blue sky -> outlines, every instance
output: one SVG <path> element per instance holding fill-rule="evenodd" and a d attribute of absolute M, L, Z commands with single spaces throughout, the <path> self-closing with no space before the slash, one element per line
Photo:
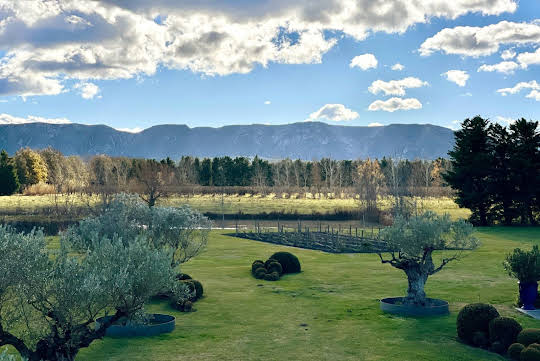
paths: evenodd
<path fill-rule="evenodd" d="M 145 1 L 117 2 L 101 1 L 101 8 L 90 8 L 85 0 L 66 2 L 57 0 L 55 6 L 39 1 L 25 7 L 15 0 L 8 0 L 0 9 L 0 123 L 40 121 L 106 124 L 121 129 L 142 129 L 158 124 L 171 123 L 213 127 L 231 124 L 280 124 L 316 119 L 332 124 L 364 126 L 397 123 L 429 123 L 456 128 L 456 121 L 479 114 L 505 124 L 518 117 L 538 120 L 540 116 L 540 41 L 540 2 L 536 0 L 498 0 L 462 1 L 455 5 L 441 6 L 445 2 L 426 0 L 423 8 L 412 8 L 408 1 L 388 0 L 389 5 L 405 11 L 398 16 L 376 9 L 362 8 L 362 0 L 324 1 L 300 1 L 264 0 L 253 6 L 235 1 L 188 1 L 179 6 L 174 1 L 158 0 L 150 8 Z M 339 8 L 347 6 L 360 12 L 350 15 Z M 379 11 L 380 18 L 360 15 L 370 11 Z M 366 66 L 350 66 L 352 59 L 364 55 L 358 63 Z M 392 70 L 396 62 L 403 66 L 403 70 Z M 478 71 L 483 64 L 493 71 Z M 459 71 L 448 77 L 443 74 L 449 71 Z M 282 48 L 278 37 L 288 43 Z M 465 82 L 460 77 L 469 75 Z"/>

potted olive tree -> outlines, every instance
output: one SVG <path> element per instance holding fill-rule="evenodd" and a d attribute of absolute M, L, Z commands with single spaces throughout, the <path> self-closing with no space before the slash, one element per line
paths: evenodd
<path fill-rule="evenodd" d="M 450 262 L 460 258 L 465 250 L 475 249 L 478 245 L 477 239 L 472 235 L 473 231 L 472 225 L 463 220 L 452 221 L 448 214 L 440 216 L 432 212 L 426 212 L 420 215 L 409 218 L 397 216 L 392 226 L 381 230 L 381 238 L 385 241 L 389 257 L 379 253 L 380 261 L 401 270 L 406 274 L 408 281 L 407 293 L 405 297 L 386 298 L 381 300 L 381 309 L 385 312 L 406 315 L 431 315 L 448 313 L 448 302 L 441 300 L 427 298 L 424 289 L 428 277 L 440 271 Z M 441 252 L 441 261 L 436 265 L 433 259 L 433 252 Z"/>
<path fill-rule="evenodd" d="M 506 258 L 503 265 L 509 275 L 519 280 L 519 294 L 522 304 L 522 309 L 527 310 L 531 310 L 535 309 L 534 304 L 536 300 L 538 292 L 538 282 L 540 279 L 540 250 L 536 244 L 530 251 L 525 251 L 519 248 L 514 249 L 511 253 L 507 254 Z"/>

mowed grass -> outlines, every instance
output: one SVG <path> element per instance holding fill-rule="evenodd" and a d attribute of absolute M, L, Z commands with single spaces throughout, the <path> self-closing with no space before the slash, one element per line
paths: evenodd
<path fill-rule="evenodd" d="M 197 195 L 188 197 L 175 195 L 158 201 L 159 205 L 176 206 L 187 204 L 202 212 L 233 214 L 242 213 L 252 215 L 275 212 L 284 213 L 310 215 L 315 211 L 319 214 L 331 214 L 337 211 L 353 211 L 358 209 L 359 205 L 358 200 L 342 196 L 314 195 L 310 193 L 300 194 L 283 194 L 277 195 L 272 193 L 265 196 L 257 194 L 237 195 Z M 35 213 L 54 206 L 54 199 L 53 195 L 30 196 L 15 195 L 11 196 L 0 196 L 0 213 L 21 215 L 25 213 Z M 466 218 L 471 214 L 468 209 L 459 208 L 453 199 L 444 197 L 438 198 L 432 197 L 428 198 L 409 198 L 410 204 L 415 204 L 419 210 L 430 210 L 440 213 L 448 213 L 454 218 Z M 69 203 L 81 207 L 85 207 L 98 201 L 97 196 L 89 199 L 74 196 L 69 196 Z M 392 198 L 384 197 L 379 200 L 379 207 L 383 210 L 389 210 L 392 205 Z M 66 203 L 66 196 L 60 196 L 57 200 L 60 205 Z"/>
<path fill-rule="evenodd" d="M 404 295 L 407 280 L 402 272 L 380 263 L 376 255 L 362 254 L 330 254 L 314 251 L 285 247 L 230 237 L 218 231 L 212 232 L 207 249 L 200 255 L 183 266 L 183 270 L 201 281 L 205 288 L 205 297 L 196 303 L 197 313 L 180 313 L 170 308 L 166 302 L 154 302 L 147 308 L 151 311 L 171 314 L 177 317 L 176 330 L 172 333 L 155 337 L 122 339 L 106 338 L 81 351 L 77 361 L 104 360 L 344 360 L 453 360 L 505 360 L 496 354 L 467 346 L 457 341 L 455 327 L 456 316 L 460 308 L 467 303 L 482 302 L 494 304 L 502 315 L 514 317 L 525 327 L 540 327 L 540 322 L 524 316 L 513 309 L 517 291 L 516 281 L 508 277 L 501 265 L 506 253 L 516 247 L 531 247 L 532 243 L 540 244 L 540 228 L 492 228 L 478 230 L 477 234 L 482 242 L 481 247 L 429 279 L 426 290 L 429 296 L 450 301 L 451 314 L 443 317 L 425 318 L 406 318 L 383 314 L 379 309 L 378 300 L 383 297 Z M 250 265 L 254 259 L 265 259 L 278 250 L 292 251 L 300 258 L 303 271 L 299 274 L 285 276 L 278 282 L 255 280 L 250 273 Z"/>

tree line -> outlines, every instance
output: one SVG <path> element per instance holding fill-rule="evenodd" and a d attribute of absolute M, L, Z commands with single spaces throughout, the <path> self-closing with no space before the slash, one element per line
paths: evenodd
<path fill-rule="evenodd" d="M 381 195 L 385 192 L 393 194 L 424 196 L 448 195 L 448 189 L 444 189 L 442 175 L 450 165 L 446 159 L 438 159 L 433 161 L 384 158 L 380 160 L 337 160 L 326 158 L 316 161 L 293 160 L 289 159 L 270 161 L 256 156 L 252 159 L 245 157 L 232 158 L 228 156 L 202 159 L 185 155 L 177 161 L 167 158 L 162 160 L 129 158 L 98 155 L 85 160 L 77 156 L 65 156 L 55 149 L 49 148 L 38 150 L 23 148 L 10 157 L 4 150 L 0 156 L 0 195 L 7 195 L 19 192 L 30 192 L 37 184 L 47 184 L 50 192 L 65 193 L 84 191 L 113 194 L 120 191 L 133 190 L 147 193 L 147 202 L 154 202 L 167 192 L 181 193 L 209 188 L 218 191 L 225 187 L 248 187 L 259 193 L 279 189 L 284 191 L 302 189 L 317 192 L 341 192 L 350 190 L 357 192 L 359 188 Z M 368 190 L 366 184 L 371 182 L 376 189 Z"/>
<path fill-rule="evenodd" d="M 522 118 L 505 127 L 478 116 L 463 121 L 460 129 L 455 134 L 455 147 L 449 152 L 451 167 L 442 177 L 456 192 L 456 201 L 459 206 L 468 208 L 472 211 L 471 222 L 484 226 L 497 222 L 507 225 L 517 222 L 521 224 L 536 224 L 540 208 L 540 134 L 537 121 L 528 121 Z"/>

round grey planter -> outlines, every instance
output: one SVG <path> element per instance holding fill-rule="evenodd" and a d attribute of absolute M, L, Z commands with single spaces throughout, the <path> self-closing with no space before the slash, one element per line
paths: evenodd
<path fill-rule="evenodd" d="M 397 315 L 408 316 L 426 316 L 445 315 L 449 313 L 449 309 L 448 302 L 438 299 L 427 298 L 431 306 L 419 306 L 404 304 L 402 302 L 405 297 L 394 297 L 392 298 L 385 298 L 380 300 L 380 307 L 383 312 Z"/>
<path fill-rule="evenodd" d="M 152 336 L 173 331 L 175 327 L 175 317 L 163 314 L 151 314 L 151 324 L 136 324 L 122 325 L 112 324 L 106 331 L 106 336 L 119 337 Z M 100 323 L 111 316 L 107 316 L 96 319 L 96 328 L 100 326 Z"/>

